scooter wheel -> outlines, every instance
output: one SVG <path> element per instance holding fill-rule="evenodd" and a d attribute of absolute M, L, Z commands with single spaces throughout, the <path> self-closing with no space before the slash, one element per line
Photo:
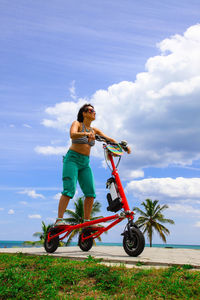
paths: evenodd
<path fill-rule="evenodd" d="M 91 235 L 91 230 L 87 229 L 86 229 L 82 231 L 79 236 L 78 244 L 81 250 L 84 251 L 88 251 L 92 248 L 93 244 L 93 238 L 89 238 L 83 241 L 82 242 L 82 237 L 86 237 L 90 235 Z"/>
<path fill-rule="evenodd" d="M 138 228 L 132 227 L 131 226 L 132 235 L 131 237 L 127 230 L 124 234 L 123 242 L 123 246 L 125 251 L 129 256 L 133 256 L 135 257 L 139 255 L 143 252 L 145 244 L 145 240 L 143 234 Z"/>
<path fill-rule="evenodd" d="M 48 242 L 48 238 L 47 235 L 44 242 L 44 246 L 45 250 L 49 253 L 51 253 L 55 252 L 59 245 L 59 236 L 56 237 L 52 239 Z M 50 228 L 48 232 L 49 233 L 50 231 L 50 236 L 52 236 L 57 233 L 59 232 L 54 228 Z"/>

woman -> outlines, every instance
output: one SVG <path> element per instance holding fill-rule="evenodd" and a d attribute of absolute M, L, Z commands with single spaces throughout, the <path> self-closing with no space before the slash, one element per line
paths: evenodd
<path fill-rule="evenodd" d="M 96 197 L 95 193 L 95 189 L 93 176 L 92 171 L 89 165 L 89 157 L 91 148 L 95 143 L 95 134 L 101 135 L 112 142 L 117 143 L 115 140 L 107 136 L 101 131 L 97 128 L 91 127 L 91 123 L 95 120 L 96 113 L 93 106 L 90 104 L 84 104 L 80 109 L 77 116 L 77 120 L 72 123 L 70 130 L 70 136 L 72 140 L 72 144 L 69 150 L 64 158 L 63 167 L 63 190 L 62 195 L 60 199 L 58 210 L 58 217 L 56 221 L 55 225 L 67 225 L 63 217 L 64 213 L 66 209 L 70 199 L 73 198 L 76 190 L 76 184 L 78 180 L 85 197 L 84 206 L 84 221 L 89 221 L 94 199 Z"/>

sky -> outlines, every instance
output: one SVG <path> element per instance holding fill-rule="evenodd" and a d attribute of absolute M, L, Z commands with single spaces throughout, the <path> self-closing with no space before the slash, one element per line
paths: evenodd
<path fill-rule="evenodd" d="M 168 204 L 165 216 L 174 220 L 176 225 L 166 225 L 171 232 L 167 239 L 167 244 L 189 244 L 200 245 L 200 87 L 200 27 L 199 20 L 200 2 L 196 0 L 187 1 L 127 0 L 91 0 L 79 1 L 75 0 L 37 1 L 13 0 L 12 5 L 7 1 L 0 0 L 0 127 L 0 221 L 1 227 L 0 240 L 35 240 L 33 233 L 41 230 L 41 221 L 51 225 L 57 217 L 57 209 L 62 186 L 62 157 L 67 151 L 70 145 L 69 132 L 70 125 L 76 118 L 79 108 L 86 103 L 93 104 L 97 113 L 93 125 L 115 139 L 128 141 L 133 153 L 123 156 L 118 168 L 131 210 L 135 206 L 142 208 L 141 203 L 147 199 L 158 200 L 161 205 Z M 90 163 L 94 173 L 97 196 L 96 200 L 101 203 L 101 215 L 108 216 L 106 196 L 106 181 L 110 176 L 110 169 L 105 165 L 102 146 L 99 142 L 91 151 Z M 126 224 L 125 220 L 102 237 L 103 242 L 122 242 L 121 234 Z M 68 209 L 74 209 L 74 200 L 83 194 L 78 186 L 75 198 L 70 201 Z M 153 243 L 162 243 L 156 233 L 153 237 Z"/>

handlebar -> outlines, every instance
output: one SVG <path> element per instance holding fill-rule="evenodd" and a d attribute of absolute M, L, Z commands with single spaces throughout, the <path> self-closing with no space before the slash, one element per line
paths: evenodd
<path fill-rule="evenodd" d="M 120 145 L 123 150 L 127 152 L 128 150 L 127 143 L 126 141 L 122 141 L 119 143 L 114 143 L 110 141 L 104 137 L 97 134 L 96 133 L 95 138 L 96 140 L 100 142 L 105 142 L 106 144 L 113 145 Z"/>

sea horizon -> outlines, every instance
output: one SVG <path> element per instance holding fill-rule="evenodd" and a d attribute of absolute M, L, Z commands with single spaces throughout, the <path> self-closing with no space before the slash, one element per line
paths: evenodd
<path fill-rule="evenodd" d="M 25 243 L 29 241 L 22 241 L 4 240 L 0 240 L 0 248 L 7 248 L 20 247 L 18 248 L 27 247 L 43 247 L 43 245 L 33 245 L 27 244 Z M 200 245 L 186 244 L 170 244 L 166 243 L 166 244 L 153 243 L 152 246 L 152 247 L 156 248 L 174 248 L 191 249 L 195 249 L 200 250 Z M 112 242 L 114 243 L 106 242 L 96 242 L 97 246 L 123 246 L 122 242 Z M 68 246 L 77 246 L 77 242 L 70 242 L 72 243 Z M 146 242 L 145 247 L 150 247 L 149 243 L 147 243 Z"/>

